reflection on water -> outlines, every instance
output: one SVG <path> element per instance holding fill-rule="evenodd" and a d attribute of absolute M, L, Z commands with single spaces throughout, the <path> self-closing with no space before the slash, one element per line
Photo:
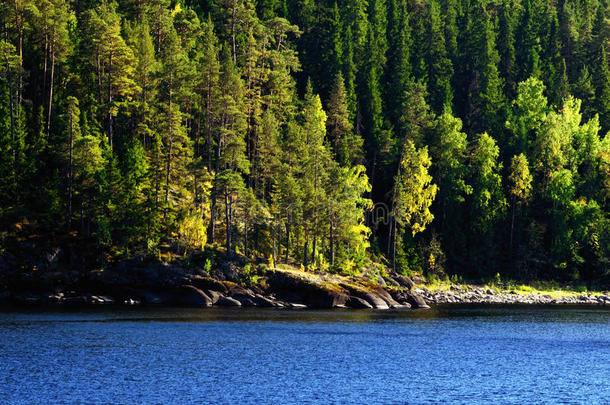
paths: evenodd
<path fill-rule="evenodd" d="M 610 397 L 610 309 L 595 307 L 565 307 L 440 306 L 426 311 L 316 311 L 248 309 L 106 308 L 79 310 L 0 310 L 0 403 L 283 403 L 322 402 L 380 403 L 497 402 L 506 403 L 607 402 Z"/>

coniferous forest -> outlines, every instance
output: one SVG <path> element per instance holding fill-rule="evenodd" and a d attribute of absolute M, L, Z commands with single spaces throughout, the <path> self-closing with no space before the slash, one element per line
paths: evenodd
<path fill-rule="evenodd" d="M 117 1 L 2 0 L 0 16 L 0 253 L 6 255 L 22 244 L 53 240 L 71 248 L 70 262 L 87 255 L 97 266 L 134 255 L 181 261 L 209 252 L 266 263 L 290 263 L 311 270 L 356 274 L 376 262 L 398 271 L 481 280 L 497 275 L 519 280 L 550 279 L 568 282 L 609 282 L 610 270 L 610 3 L 606 0 L 130 0 Z"/>

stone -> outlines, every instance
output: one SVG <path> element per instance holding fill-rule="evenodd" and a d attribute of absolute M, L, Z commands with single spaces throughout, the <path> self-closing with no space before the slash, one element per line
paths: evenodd
<path fill-rule="evenodd" d="M 411 291 L 411 292 L 407 293 L 407 300 L 410 305 L 414 308 L 421 309 L 430 308 L 428 304 L 425 301 L 422 296 L 415 292 Z"/>
<path fill-rule="evenodd" d="M 291 303 L 286 303 L 286 307 L 294 309 L 303 309 L 307 308 L 307 305 L 303 304 L 290 302 Z"/>
<path fill-rule="evenodd" d="M 178 287 L 175 292 L 176 300 L 179 304 L 189 306 L 203 307 L 207 307 L 212 306 L 212 299 L 208 296 L 201 290 L 191 285 L 183 285 Z"/>
<path fill-rule="evenodd" d="M 406 288 L 408 289 L 412 289 L 415 285 L 413 281 L 409 278 L 405 276 L 401 275 L 397 275 L 393 277 L 401 286 Z"/>
<path fill-rule="evenodd" d="M 204 293 L 211 298 L 212 302 L 212 304 L 216 304 L 221 297 L 224 295 L 217 291 L 207 289 L 203 289 Z"/>
<path fill-rule="evenodd" d="M 236 307 L 240 307 L 242 306 L 241 302 L 235 299 L 230 297 L 220 296 L 215 304 L 219 306 Z"/>
<path fill-rule="evenodd" d="M 347 303 L 351 308 L 360 309 L 372 309 L 373 307 L 370 303 L 363 299 L 355 296 L 350 296 L 348 301 Z"/>
<path fill-rule="evenodd" d="M 202 290 L 210 290 L 217 291 L 225 295 L 230 291 L 226 284 L 222 282 L 209 277 L 196 276 L 191 278 L 189 284 L 190 284 Z"/>

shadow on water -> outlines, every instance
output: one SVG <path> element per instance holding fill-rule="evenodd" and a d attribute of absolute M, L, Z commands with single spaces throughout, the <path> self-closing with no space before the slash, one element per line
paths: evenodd
<path fill-rule="evenodd" d="M 334 310 L 243 308 L 222 308 L 140 307 L 38 307 L 0 308 L 0 324 L 7 322 L 169 322 L 259 322 L 310 323 L 336 323 L 415 322 L 420 321 L 474 319 L 484 320 L 554 322 L 582 322 L 584 317 L 587 321 L 607 323 L 610 319 L 610 307 L 575 305 L 549 305 L 543 306 L 529 305 L 451 304 L 434 306 L 425 310 Z"/>

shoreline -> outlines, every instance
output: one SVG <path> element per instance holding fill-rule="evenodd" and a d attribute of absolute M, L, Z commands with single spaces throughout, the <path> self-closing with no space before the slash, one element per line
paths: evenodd
<path fill-rule="evenodd" d="M 467 285 L 444 285 L 439 288 L 420 286 L 414 287 L 413 291 L 421 295 L 426 302 L 431 305 L 442 304 L 489 304 L 512 305 L 589 305 L 610 306 L 610 292 L 577 292 L 566 290 L 541 291 L 537 290 L 527 291 L 521 291 L 517 289 L 509 289 L 486 286 Z"/>

